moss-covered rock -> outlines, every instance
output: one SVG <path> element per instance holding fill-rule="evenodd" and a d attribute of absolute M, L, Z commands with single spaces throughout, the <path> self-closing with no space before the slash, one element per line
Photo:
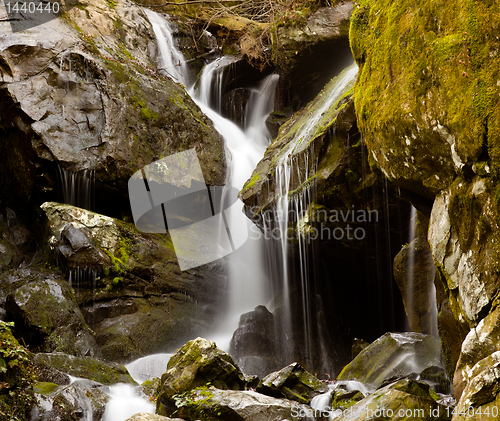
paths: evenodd
<path fill-rule="evenodd" d="M 451 184 L 456 174 L 477 172 L 495 173 L 498 153 L 499 110 L 498 103 L 500 98 L 497 85 L 499 64 L 497 30 L 500 24 L 499 5 L 495 2 L 467 1 L 448 2 L 442 1 L 415 4 L 410 1 L 392 2 L 388 0 L 362 0 L 357 3 L 351 19 L 350 39 L 352 51 L 360 69 L 354 95 L 358 123 L 373 158 L 389 179 L 419 194 L 431 197 Z"/>
<path fill-rule="evenodd" d="M 378 387 L 391 378 L 405 377 L 413 374 L 418 374 L 427 368 L 433 366 L 442 367 L 441 358 L 441 348 L 439 340 L 429 335 L 411 332 L 405 333 L 387 333 L 360 352 L 357 357 L 342 370 L 338 377 L 339 380 L 355 380 Z"/>
<path fill-rule="evenodd" d="M 147 234 L 139 232 L 133 224 L 68 205 L 53 203 L 44 203 L 43 208 L 49 218 L 50 243 L 56 254 L 60 256 L 61 265 L 69 266 L 77 298 L 85 318 L 95 333 L 103 358 L 124 363 L 151 353 L 171 352 L 215 323 L 223 312 L 225 277 L 218 263 L 209 264 L 181 273 L 176 256 L 184 250 L 174 249 L 168 234 Z M 61 249 L 67 246 L 63 233 L 68 224 L 81 230 L 82 236 L 90 240 L 98 252 L 88 253 L 88 248 L 71 249 L 70 259 L 65 260 Z M 84 267 L 74 267 L 76 262 L 86 262 Z"/>
<path fill-rule="evenodd" d="M 46 352 L 63 352 L 83 356 L 99 356 L 100 352 L 93 334 L 86 322 L 79 308 L 73 291 L 61 274 L 46 268 L 35 268 L 12 270 L 2 274 L 2 281 L 12 285 L 7 298 L 7 308 L 9 316 L 17 323 L 16 331 L 18 335 L 23 337 L 28 345 Z"/>
<path fill-rule="evenodd" d="M 27 419 L 30 413 L 31 407 L 35 400 L 32 388 L 34 378 L 29 361 L 28 352 L 25 347 L 21 346 L 17 340 L 12 334 L 11 329 L 15 323 L 7 323 L 0 320 L 0 412 L 1 416 L 15 414 L 22 419 Z"/>
<path fill-rule="evenodd" d="M 309 373 L 297 363 L 293 363 L 277 372 L 272 373 L 265 377 L 259 384 L 256 390 L 260 393 L 275 397 L 283 397 L 304 404 L 310 404 L 313 397 L 319 394 L 324 393 L 328 390 L 327 386 Z"/>
<path fill-rule="evenodd" d="M 132 378 L 124 366 L 116 363 L 105 362 L 96 358 L 86 357 L 78 357 L 61 353 L 39 353 L 34 356 L 33 361 L 36 365 L 49 367 L 71 375 L 71 376 L 84 378 L 107 385 L 118 383 L 126 383 L 133 384 L 137 383 Z"/>
<path fill-rule="evenodd" d="M 452 409 L 437 403 L 435 399 L 438 397 L 426 384 L 406 379 L 381 388 L 368 397 L 360 401 L 349 408 L 342 414 L 341 410 L 333 411 L 333 414 L 338 413 L 339 417 L 334 419 L 340 421 L 363 421 L 367 420 L 378 421 L 390 420 L 393 421 L 409 421 L 413 420 L 426 421 L 448 421 L 451 419 Z"/>
<path fill-rule="evenodd" d="M 182 394 L 174 395 L 176 407 L 175 415 L 179 416 L 188 421 L 200 420 L 205 421 L 280 421 L 284 419 L 292 419 L 300 421 L 310 420 L 307 415 L 313 411 L 308 406 L 284 399 L 277 399 L 251 391 L 222 390 L 212 387 L 201 387 Z"/>
<path fill-rule="evenodd" d="M 246 385 L 246 379 L 229 354 L 219 349 L 214 342 L 202 338 L 198 338 L 187 343 L 174 354 L 168 362 L 167 371 L 162 375 L 160 388 L 158 389 L 157 414 L 171 416 L 176 407 L 174 395 L 186 392 L 201 386 L 212 385 L 220 389 L 243 390 Z"/>

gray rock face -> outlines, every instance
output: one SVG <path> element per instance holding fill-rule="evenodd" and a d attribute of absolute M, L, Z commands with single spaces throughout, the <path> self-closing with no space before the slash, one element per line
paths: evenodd
<path fill-rule="evenodd" d="M 275 316 L 267 310 L 266 306 L 258 306 L 252 311 L 241 315 L 238 328 L 234 333 L 230 345 L 230 352 L 238 364 L 245 373 L 262 377 L 279 368 L 278 358 L 276 354 L 278 349 L 276 342 L 275 321 Z"/>
<path fill-rule="evenodd" d="M 89 328 L 78 306 L 73 292 L 66 281 L 49 270 L 45 269 L 19 269 L 2 274 L 2 281 L 11 285 L 10 290 L 7 294 L 7 309 L 10 315 L 26 332 L 23 336 L 28 343 L 35 347 L 40 346 L 42 350 L 49 352 L 58 351 L 83 356 L 99 356 L 100 352 L 93 334 Z"/>
<path fill-rule="evenodd" d="M 291 419 L 301 421 L 309 421 L 308 414 L 312 414 L 312 408 L 284 399 L 278 399 L 266 396 L 253 391 L 220 390 L 212 387 L 195 389 L 188 394 L 178 399 L 179 407 L 177 413 L 185 420 L 194 421 L 199 419 L 203 416 L 221 421 L 281 421 L 285 419 Z"/>
<path fill-rule="evenodd" d="M 3 83 L 0 92 L 0 119 L 5 139 L 2 149 L 6 154 L 8 165 L 3 168 L 12 199 L 29 200 L 34 190 L 50 192 L 57 182 L 54 162 L 71 171 L 90 169 L 94 170 L 98 185 L 123 196 L 126 192 L 128 179 L 135 172 L 152 161 L 179 151 L 196 147 L 205 179 L 209 184 L 220 185 L 225 181 L 225 155 L 223 141 L 210 122 L 188 96 L 183 87 L 153 71 L 157 56 L 156 40 L 151 26 L 143 10 L 131 2 L 114 2 L 112 8 L 106 2 L 84 2 L 66 14 L 66 23 L 58 19 L 25 31 L 12 33 L 7 22 L 0 22 L 1 37 L 0 42 L 0 79 Z"/>
<path fill-rule="evenodd" d="M 217 264 L 211 264 L 181 273 L 175 255 L 183 251 L 173 247 L 168 236 L 157 234 L 144 234 L 137 231 L 134 225 L 68 205 L 45 203 L 42 207 L 49 220 L 50 244 L 63 265 L 68 266 L 70 270 L 76 266 L 82 270 L 93 271 L 93 283 L 79 278 L 78 271 L 72 279 L 83 314 L 94 332 L 104 358 L 113 361 L 125 362 L 152 353 L 172 351 L 216 321 L 221 311 L 220 304 L 224 302 L 225 275 Z M 72 240 L 67 240 L 70 231 Z"/>
<path fill-rule="evenodd" d="M 433 366 L 441 367 L 443 371 L 441 360 L 441 348 L 439 340 L 429 335 L 411 332 L 404 333 L 387 333 L 360 352 L 357 357 L 342 370 L 338 377 L 339 380 L 355 380 L 372 385 L 379 388 L 387 379 L 406 377 L 412 374 L 418 375 L 427 368 Z"/>

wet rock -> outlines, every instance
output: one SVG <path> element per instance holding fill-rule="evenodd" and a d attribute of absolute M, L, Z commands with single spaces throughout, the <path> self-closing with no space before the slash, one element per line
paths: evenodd
<path fill-rule="evenodd" d="M 136 382 L 132 379 L 127 370 L 124 366 L 116 363 L 105 362 L 92 357 L 78 357 L 61 353 L 39 353 L 34 356 L 33 361 L 38 366 L 56 370 L 70 375 L 74 377 L 79 377 L 101 383 L 105 385 L 109 385 L 117 383 L 124 383 L 135 384 Z"/>
<path fill-rule="evenodd" d="M 237 88 L 230 91 L 222 97 L 222 110 L 223 116 L 229 119 L 237 124 L 240 128 L 245 129 L 245 120 L 246 106 L 250 98 L 251 94 L 250 89 L 246 88 Z"/>
<path fill-rule="evenodd" d="M 471 183 L 458 179 L 447 189 L 441 192 L 436 198 L 431 215 L 429 230 L 429 241 L 437 267 L 446 281 L 449 292 L 449 304 L 456 318 L 467 330 L 476 325 L 488 312 L 498 288 L 497 274 L 490 270 L 500 256 L 500 251 L 496 245 L 496 234 L 499 228 L 498 210 L 495 197 L 496 185 L 492 180 L 476 177 Z"/>
<path fill-rule="evenodd" d="M 314 396 L 324 393 L 328 390 L 327 386 L 309 373 L 297 363 L 293 363 L 277 372 L 272 373 L 265 377 L 259 384 L 256 391 L 269 396 L 286 398 L 304 404 L 309 404 Z"/>
<path fill-rule="evenodd" d="M 59 275 L 47 269 L 39 268 L 32 268 L 28 269 L 20 269 L 4 273 L 2 279 L 12 285 L 7 297 L 7 307 L 9 315 L 18 325 L 16 331 L 22 332 L 25 342 L 47 352 L 59 351 L 81 356 L 99 356 L 100 352 L 93 334 L 86 322 L 78 306 L 73 292 L 66 281 Z"/>
<path fill-rule="evenodd" d="M 336 420 L 340 421 L 389 420 L 395 420 L 408 421 L 417 419 L 423 421 L 445 421 L 451 419 L 451 409 L 437 403 L 434 398 L 438 398 L 438 396 L 430 390 L 428 385 L 407 379 L 394 383 L 376 391 L 368 397 L 360 401 L 343 412 L 339 410 L 333 414 L 341 415 Z"/>
<path fill-rule="evenodd" d="M 353 9 L 353 1 L 342 1 L 337 3 L 332 7 L 324 7 L 320 8 L 309 16 L 304 24 L 284 25 L 279 27 L 277 35 L 279 45 L 275 47 L 277 52 L 275 60 L 275 64 L 280 70 L 291 82 L 294 89 L 304 102 L 311 101 L 333 75 L 340 72 L 344 66 L 348 65 L 351 59 L 351 55 L 348 45 L 349 19 Z M 315 61 L 312 69 L 311 60 Z"/>
<path fill-rule="evenodd" d="M 346 366 L 338 376 L 338 380 L 355 380 L 378 387 L 389 379 L 405 377 L 414 374 L 418 374 L 427 368 L 433 366 L 442 367 L 441 358 L 441 349 L 439 340 L 431 336 L 418 333 L 408 332 L 406 333 L 387 333 L 364 349 L 353 361 Z"/>
<path fill-rule="evenodd" d="M 285 123 L 290 117 L 289 113 L 277 111 L 270 113 L 266 120 L 266 125 L 271 135 L 272 139 L 275 139 L 278 135 L 280 127 Z"/>
<path fill-rule="evenodd" d="M 173 396 L 193 389 L 200 386 L 210 384 L 221 389 L 227 389 L 240 390 L 245 388 L 246 380 L 243 374 L 234 362 L 231 356 L 218 348 L 214 342 L 202 338 L 190 341 L 177 351 L 169 360 L 166 372 L 162 375 L 157 404 L 157 412 L 162 415 L 171 415 L 175 409 L 175 400 Z"/>
<path fill-rule="evenodd" d="M 218 263 L 213 263 L 181 273 L 176 256 L 184 251 L 174 248 L 168 236 L 157 234 L 145 234 L 138 231 L 133 224 L 128 223 L 68 205 L 46 203 L 42 206 L 49 220 L 50 237 L 49 242 L 55 253 L 61 257 L 61 265 L 69 266 L 72 282 L 84 316 L 94 332 L 104 358 L 113 361 L 130 361 L 148 354 L 171 351 L 216 322 L 223 310 L 225 277 Z M 65 243 L 63 232 L 69 226 L 80 234 L 74 236 L 82 240 L 78 243 L 86 246 L 72 248 L 68 259 L 64 260 L 60 251 Z M 72 270 L 74 264 L 86 264 L 82 267 Z"/>
<path fill-rule="evenodd" d="M 481 421 L 498 417 L 498 405 L 500 398 L 500 351 L 498 351 L 481 360 L 467 371 L 467 384 L 458 402 L 454 412 L 453 421 L 460 421 L 472 418 Z"/>
<path fill-rule="evenodd" d="M 457 363 L 453 381 L 453 385 L 455 397 L 459 399 L 470 380 L 473 368 L 482 361 L 497 353 L 500 348 L 500 308 L 497 307 L 476 326 L 468 334 L 462 344 L 461 353 Z"/>
<path fill-rule="evenodd" d="M 362 339 L 356 338 L 354 338 L 353 342 L 351 356 L 353 360 L 361 351 L 362 351 L 367 347 L 371 344 L 370 343 Z"/>
<path fill-rule="evenodd" d="M 186 394 L 177 395 L 177 414 L 187 421 L 194 421 L 204 417 L 221 421 L 281 421 L 285 419 L 304 421 L 309 419 L 306 414 L 310 414 L 313 410 L 308 406 L 284 399 L 278 399 L 266 396 L 253 391 L 244 391 L 222 390 L 211 387 L 209 388 L 197 388 Z"/>
<path fill-rule="evenodd" d="M 434 285 L 435 271 L 436 271 L 431 250 L 427 238 L 427 232 L 428 220 L 423 215 L 418 212 L 415 216 L 416 220 L 411 224 L 415 224 L 415 239 L 409 244 L 404 246 L 394 259 L 393 269 L 396 282 L 401 292 L 410 328 L 414 332 L 429 334 L 437 336 L 437 332 Z"/>
<path fill-rule="evenodd" d="M 196 148 L 205 179 L 209 184 L 220 185 L 224 183 L 226 170 L 223 140 L 180 85 L 156 73 L 157 48 L 154 33 L 144 11 L 133 2 L 116 2 L 113 7 L 86 2 L 68 11 L 64 21 L 57 19 L 25 31 L 12 33 L 8 22 L 0 22 L 4 36 L 0 44 L 0 59 L 4 64 L 0 76 L 3 83 L 0 91 L 1 105 L 0 110 L 3 137 L 2 150 L 6 157 L 6 165 L 2 167 L 2 193 L 12 201 L 19 200 L 16 206 L 33 198 L 35 191 L 43 192 L 47 201 L 57 184 L 56 163 L 71 171 L 93 170 L 97 181 L 96 204 L 112 214 L 128 213 L 127 180 L 138 170 L 159 158 L 187 149 Z M 110 195 L 116 200 L 107 208 Z"/>
<path fill-rule="evenodd" d="M 238 328 L 234 333 L 230 343 L 230 353 L 235 359 L 239 367 L 247 374 L 255 375 L 262 377 L 266 375 L 270 372 L 279 368 L 279 362 L 276 356 L 277 348 L 276 344 L 275 321 L 274 315 L 268 311 L 265 306 L 258 306 L 252 311 L 241 315 Z"/>
<path fill-rule="evenodd" d="M 92 419 L 97 420 L 102 419 L 109 397 L 101 385 L 95 382 L 85 381 L 79 380 L 71 385 L 65 386 L 60 386 L 50 383 L 38 383 L 34 385 L 35 395 L 38 401 L 33 407 L 31 411 L 31 419 L 44 421 L 85 420 Z"/>

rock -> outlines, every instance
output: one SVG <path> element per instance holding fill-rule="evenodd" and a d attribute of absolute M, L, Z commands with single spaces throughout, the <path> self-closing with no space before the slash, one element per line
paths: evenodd
<path fill-rule="evenodd" d="M 414 217 L 418 220 L 411 223 L 415 225 L 415 238 L 409 245 L 405 245 L 394 259 L 393 267 L 394 277 L 399 288 L 402 296 L 411 331 L 437 336 L 437 319 L 435 297 L 434 281 L 436 269 L 434 265 L 432 254 L 427 238 L 427 230 L 428 222 L 425 221 L 425 216 L 418 212 Z"/>
<path fill-rule="evenodd" d="M 279 363 L 276 357 L 277 352 L 275 326 L 275 319 L 272 313 L 269 312 L 265 306 L 258 306 L 252 311 L 241 315 L 240 318 L 238 328 L 234 333 L 230 343 L 230 353 L 235 359 L 239 367 L 247 374 L 255 375 L 262 377 L 266 375 L 270 372 L 279 368 Z"/>
<path fill-rule="evenodd" d="M 34 385 L 35 395 L 38 401 L 33 407 L 31 414 L 32 419 L 43 421 L 84 420 L 92 419 L 97 420 L 102 419 L 109 397 L 100 384 L 93 382 L 79 380 L 74 384 L 66 386 L 60 386 L 50 383 L 38 383 Z"/>
<path fill-rule="evenodd" d="M 349 19 L 353 9 L 353 1 L 342 1 L 337 3 L 332 7 L 321 7 L 307 18 L 306 22 L 279 26 L 277 32 L 277 45 L 273 46 L 275 52 L 274 63 L 284 76 L 290 80 L 294 89 L 305 103 L 310 101 L 325 85 L 333 75 L 340 73 L 342 66 L 348 65 L 351 55 L 348 45 Z M 311 61 L 314 61 L 314 68 L 311 68 Z"/>
<path fill-rule="evenodd" d="M 74 377 L 79 377 L 106 385 L 111 385 L 117 383 L 123 383 L 136 384 L 129 374 L 126 368 L 122 365 L 115 363 L 106 362 L 90 357 L 78 357 L 61 353 L 39 353 L 34 355 L 33 362 L 37 365 L 43 367 L 48 367 L 70 375 Z"/>
<path fill-rule="evenodd" d="M 225 298 L 225 277 L 219 263 L 212 263 L 181 273 L 176 256 L 184 251 L 174 248 L 169 237 L 161 234 L 147 234 L 139 232 L 132 224 L 71 206 L 51 202 L 41 205 L 49 220 L 50 244 L 55 254 L 60 257 L 60 266 L 67 266 L 84 316 L 94 332 L 104 358 L 113 361 L 126 362 L 149 354 L 171 351 L 216 322 L 220 316 Z M 86 247 L 73 246 L 66 260 L 63 252 L 69 243 L 65 240 L 64 233 L 69 227 Z"/>
<path fill-rule="evenodd" d="M 467 386 L 471 378 L 471 374 L 474 368 L 480 362 L 496 354 L 500 347 L 500 309 L 498 306 L 474 328 L 468 333 L 462 344 L 460 357 L 457 363 L 453 380 L 453 385 L 455 397 L 459 400 L 463 391 Z"/>
<path fill-rule="evenodd" d="M 481 421 L 494 418 L 498 418 L 498 405 L 500 401 L 500 351 L 498 351 L 481 360 L 469 370 L 467 378 L 468 382 L 454 411 L 453 421 L 460 421 L 468 419 L 472 417 L 476 420 Z"/>
<path fill-rule="evenodd" d="M 431 336 L 418 333 L 408 332 L 404 333 L 387 333 L 360 352 L 356 358 L 344 368 L 338 376 L 338 380 L 356 380 L 379 388 L 384 382 L 392 378 L 399 378 L 408 376 L 412 374 L 418 374 L 427 368 L 433 366 L 442 367 L 441 358 L 441 349 L 439 340 Z"/>
<path fill-rule="evenodd" d="M 499 151 L 497 133 L 500 121 L 497 110 L 493 118 L 489 111 L 498 109 L 499 96 L 486 93 L 496 79 L 493 69 L 498 68 L 499 56 L 487 53 L 498 46 L 495 27 L 499 22 L 498 17 L 499 5 L 493 2 L 487 6 L 476 4 L 470 8 L 463 4 L 439 8 L 429 5 L 410 17 L 395 13 L 383 1 L 365 2 L 355 9 L 351 18 L 350 40 L 353 54 L 360 68 L 355 94 L 357 120 L 370 153 L 389 180 L 422 196 L 432 198 L 443 189 L 447 189 L 459 173 L 468 178 L 475 174 L 494 174 Z M 494 19 L 490 26 L 470 26 L 464 20 L 464 16 L 474 16 L 479 21 Z M 412 7 L 411 1 L 403 1 L 401 8 Z M 428 21 L 428 16 L 433 16 L 433 24 Z"/>
<path fill-rule="evenodd" d="M 134 415 L 126 420 L 124 421 L 185 421 L 179 418 L 170 418 L 155 414 L 143 413 L 139 413 Z"/>
<path fill-rule="evenodd" d="M 102 0 L 97 3 L 86 1 L 66 13 L 65 20 L 57 19 L 25 31 L 12 33 L 7 22 L 0 22 L 3 37 L 0 46 L 0 60 L 4 63 L 0 76 L 2 81 L 0 114 L 5 140 L 1 146 L 8 165 L 2 167 L 2 191 L 17 207 L 34 197 L 34 191 L 46 192 L 45 202 L 58 182 L 54 162 L 71 171 L 93 170 L 96 181 L 96 207 L 106 207 L 110 196 L 116 199 L 107 213 L 119 216 L 121 211 L 128 213 L 127 182 L 134 173 L 153 161 L 183 150 L 196 148 L 205 179 L 211 185 L 224 185 L 226 169 L 223 140 L 185 91 L 183 87 L 153 70 L 158 53 L 153 29 L 142 9 L 127 0 L 114 2 L 112 6 Z"/>
<path fill-rule="evenodd" d="M 469 182 L 458 179 L 447 189 L 443 191 L 437 196 L 432 209 L 428 237 L 436 264 L 446 281 L 449 292 L 449 304 L 456 318 L 467 330 L 476 325 L 487 314 L 498 288 L 497 276 L 490 269 L 500 256 L 500 251 L 496 245 L 496 232 L 499 227 L 495 193 L 496 185 L 493 180 L 476 177 L 473 181 Z"/>
<path fill-rule="evenodd" d="M 188 393 L 176 396 L 177 410 L 176 414 L 189 421 L 194 421 L 200 419 L 212 419 L 220 421 L 281 421 L 285 419 L 303 421 L 309 420 L 306 414 L 312 414 L 312 408 L 283 399 L 278 399 L 262 395 L 253 391 L 220 390 L 212 387 L 196 388 Z"/>
<path fill-rule="evenodd" d="M 406 379 L 392 384 L 376 391 L 371 395 L 342 412 L 339 410 L 331 412 L 340 416 L 335 421 L 360 421 L 369 420 L 378 421 L 389 420 L 394 421 L 398 420 L 405 421 L 415 420 L 426 421 L 445 421 L 451 419 L 452 408 L 446 407 L 437 403 L 435 400 L 438 396 L 430 390 L 428 385 L 411 380 Z"/>
<path fill-rule="evenodd" d="M 245 119 L 246 107 L 251 95 L 251 90 L 247 88 L 237 88 L 230 91 L 222 97 L 222 115 L 227 118 L 236 123 L 240 128 L 245 129 Z"/>
<path fill-rule="evenodd" d="M 173 355 L 168 362 L 167 371 L 162 375 L 160 388 L 158 389 L 157 414 L 169 416 L 175 411 L 175 400 L 173 396 L 193 389 L 200 386 L 204 386 L 209 384 L 222 389 L 240 390 L 245 388 L 246 382 L 244 375 L 236 365 L 230 355 L 218 348 L 214 342 L 202 338 L 198 338 L 188 342 Z"/>
<path fill-rule="evenodd" d="M 367 347 L 371 344 L 370 343 L 362 339 L 356 338 L 354 338 L 352 348 L 351 359 L 355 359 L 357 355 Z"/>
<path fill-rule="evenodd" d="M 304 404 L 309 404 L 314 396 L 324 393 L 328 390 L 327 386 L 305 370 L 297 363 L 293 363 L 277 372 L 272 373 L 265 377 L 259 384 L 256 391 L 269 396 L 286 398 Z"/>
<path fill-rule="evenodd" d="M 99 356 L 100 352 L 93 334 L 86 322 L 78 306 L 73 292 L 66 281 L 48 269 L 38 268 L 12 270 L 3 274 L 3 280 L 13 284 L 7 298 L 7 307 L 9 315 L 18 325 L 19 332 L 27 343 L 46 352 L 64 352 L 81 356 Z"/>

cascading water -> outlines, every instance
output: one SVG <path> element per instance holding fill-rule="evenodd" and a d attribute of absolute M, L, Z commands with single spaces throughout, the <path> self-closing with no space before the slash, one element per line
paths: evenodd
<path fill-rule="evenodd" d="M 277 199 L 272 218 L 262 217 L 267 238 L 275 238 L 274 231 L 279 229 L 279 240 L 269 252 L 271 278 L 279 280 L 280 284 L 277 289 L 280 293 L 281 299 L 278 304 L 281 308 L 278 332 L 281 332 L 280 342 L 286 344 L 280 351 L 283 358 L 283 365 L 293 361 L 294 337 L 301 343 L 303 361 L 310 363 L 313 358 L 311 344 L 315 342 L 322 348 L 325 342 L 322 337 L 324 325 L 319 311 L 319 317 L 312 314 L 311 301 L 321 301 L 321 297 L 310 297 L 314 290 L 311 286 L 313 262 L 307 261 L 315 255 L 310 249 L 312 245 L 301 234 L 303 222 L 299 216 L 305 214 L 315 200 L 315 192 L 314 183 L 290 197 L 293 190 L 305 184 L 312 174 L 316 173 L 317 163 L 314 159 L 314 149 L 308 144 L 320 127 L 322 117 L 327 110 L 335 106 L 345 93 L 354 83 L 357 73 L 357 67 L 354 63 L 338 77 L 334 88 L 330 90 L 328 95 L 324 94 L 320 104 L 285 147 L 275 171 L 275 186 Z M 297 307 L 300 307 L 301 319 L 299 323 L 303 328 L 302 338 L 296 338 L 296 321 L 292 320 L 291 285 L 292 276 L 299 280 L 300 290 L 292 293 L 300 296 L 300 302 L 295 301 L 293 312 L 297 319 Z M 296 232 L 299 267 L 296 274 L 291 274 L 289 230 Z M 323 361 L 322 372 L 332 372 L 327 350 L 322 349 Z M 316 307 L 321 308 L 323 303 L 317 302 Z"/>
<path fill-rule="evenodd" d="M 254 168 L 261 159 L 270 140 L 270 136 L 265 124 L 266 117 L 273 110 L 275 93 L 278 76 L 273 74 L 268 76 L 253 90 L 246 108 L 245 130 L 240 129 L 237 125 L 220 115 L 220 110 L 223 74 L 230 68 L 232 61 L 231 57 L 223 57 L 205 66 L 196 87 L 192 86 L 186 90 L 201 109 L 212 121 L 216 129 L 224 138 L 230 157 L 230 173 L 228 184 L 240 190 L 245 182 L 251 175 Z M 262 237 L 250 235 L 245 244 L 226 258 L 229 273 L 231 294 L 229 314 L 223 326 L 212 337 L 220 348 L 228 350 L 232 334 L 237 327 L 240 314 L 268 301 L 270 297 L 266 293 L 266 277 L 262 260 Z M 160 53 L 160 70 L 179 83 L 189 86 L 187 71 L 185 60 L 175 47 L 169 22 L 154 12 L 146 10 L 156 35 Z M 135 372 L 136 380 L 140 381 L 157 374 L 158 367 L 166 367 L 169 354 L 161 354 L 129 364 L 129 368 Z M 228 222 L 232 236 L 246 238 L 251 227 L 242 211 L 243 205 L 240 200 L 241 206 L 235 211 L 228 214 Z M 113 389 L 108 408 L 114 408 L 125 404 L 122 394 L 132 397 L 133 390 L 120 385 Z M 110 416 L 105 421 L 119 420 Z M 111 414 L 113 410 L 107 409 L 107 413 Z"/>

